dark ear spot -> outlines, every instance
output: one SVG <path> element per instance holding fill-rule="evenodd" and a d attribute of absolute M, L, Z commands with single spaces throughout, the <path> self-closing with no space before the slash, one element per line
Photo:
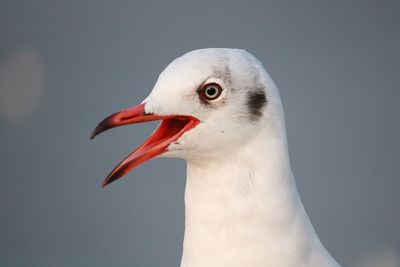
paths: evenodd
<path fill-rule="evenodd" d="M 262 115 L 262 111 L 263 107 L 267 104 L 267 101 L 266 96 L 264 91 L 257 91 L 255 92 L 249 92 L 247 95 L 247 102 L 246 102 L 250 115 L 250 119 L 251 121 L 255 121 L 259 119 Z"/>

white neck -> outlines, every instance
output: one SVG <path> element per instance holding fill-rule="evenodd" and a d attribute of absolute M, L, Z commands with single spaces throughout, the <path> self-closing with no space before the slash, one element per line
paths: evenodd
<path fill-rule="evenodd" d="M 322 246 L 309 221 L 297 192 L 293 176 L 291 172 L 284 128 L 274 133 L 265 128 L 248 143 L 242 146 L 228 156 L 215 158 L 208 160 L 188 160 L 187 180 L 185 196 L 185 234 L 181 267 L 219 267 L 226 266 L 233 267 L 237 266 L 252 267 L 264 266 L 285 267 L 316 266 L 321 267 L 330 266 L 338 266 Z"/>

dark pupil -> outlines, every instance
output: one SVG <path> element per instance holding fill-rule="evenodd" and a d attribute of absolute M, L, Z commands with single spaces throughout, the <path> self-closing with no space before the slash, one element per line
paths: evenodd
<path fill-rule="evenodd" d="M 207 95 L 212 96 L 214 96 L 216 94 L 217 90 L 213 87 L 209 87 L 208 89 L 207 87 Z"/>

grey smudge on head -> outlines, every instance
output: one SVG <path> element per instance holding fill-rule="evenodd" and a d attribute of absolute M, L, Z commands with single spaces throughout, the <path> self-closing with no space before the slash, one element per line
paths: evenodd
<path fill-rule="evenodd" d="M 231 71 L 228 65 L 226 65 L 222 68 L 224 69 L 220 69 L 214 70 L 212 77 L 218 78 L 224 81 L 224 82 L 226 86 L 230 87 L 232 83 Z"/>
<path fill-rule="evenodd" d="M 214 70 L 212 75 L 208 77 L 207 77 L 206 81 L 207 80 L 211 78 L 216 78 L 221 79 L 224 83 L 225 86 L 230 87 L 232 83 L 231 71 L 228 65 L 225 65 L 223 68 Z M 204 80 L 196 90 L 196 91 L 199 96 L 200 102 L 204 105 L 214 108 L 218 106 L 213 106 L 212 103 L 200 97 L 200 91 L 206 82 Z M 220 104 L 224 104 L 226 102 L 221 100 Z M 226 90 L 223 85 L 221 85 L 223 90 Z"/>
<path fill-rule="evenodd" d="M 246 104 L 248 108 L 250 115 L 250 120 L 252 121 L 256 121 L 263 115 L 262 110 L 263 108 L 267 103 L 266 95 L 264 90 L 261 89 L 256 91 L 251 91 L 247 93 L 247 99 Z"/>

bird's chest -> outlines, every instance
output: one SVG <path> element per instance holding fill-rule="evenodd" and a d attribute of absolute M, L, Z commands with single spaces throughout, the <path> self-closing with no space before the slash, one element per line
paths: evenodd
<path fill-rule="evenodd" d="M 184 249 L 182 259 L 182 267 L 212 266 L 219 267 L 226 266 L 233 267 L 237 266 L 244 267 L 255 267 L 262 266 L 285 267 L 302 266 L 300 265 L 292 265 L 298 262 L 300 252 L 296 246 L 296 242 L 290 240 L 279 234 L 282 229 L 272 229 L 272 227 L 270 232 L 267 227 L 268 222 L 257 209 L 255 205 L 252 210 L 247 207 L 238 207 L 232 210 L 227 209 L 223 210 L 215 209 L 215 217 L 187 218 L 187 226 L 185 234 Z"/>

